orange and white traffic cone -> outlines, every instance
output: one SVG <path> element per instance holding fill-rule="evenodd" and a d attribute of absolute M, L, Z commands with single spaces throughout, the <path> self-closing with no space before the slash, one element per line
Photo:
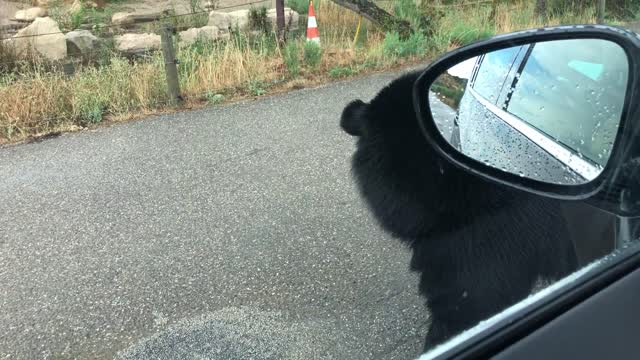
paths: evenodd
<path fill-rule="evenodd" d="M 310 1 L 309 6 L 308 18 L 307 37 L 307 41 L 311 41 L 315 42 L 319 44 L 320 42 L 320 36 L 319 31 L 316 20 L 315 13 L 313 5 L 313 1 Z"/>

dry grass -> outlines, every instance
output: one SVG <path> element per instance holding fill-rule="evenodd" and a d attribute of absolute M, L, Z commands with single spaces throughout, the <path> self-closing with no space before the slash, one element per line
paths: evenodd
<path fill-rule="evenodd" d="M 304 63 L 302 55 L 304 36 L 289 39 L 298 43 L 300 66 L 299 73 L 294 76 L 289 72 L 273 37 L 266 36 L 250 39 L 243 35 L 233 36 L 230 40 L 213 44 L 200 43 L 189 48 L 179 49 L 181 90 L 190 105 L 196 105 L 204 99 L 211 101 L 210 95 L 224 94 L 227 101 L 242 96 L 260 96 L 268 90 L 272 92 L 315 85 L 336 78 L 397 66 L 403 62 L 425 61 L 423 57 L 412 55 L 404 59 L 385 54 L 385 35 L 374 29 L 368 21 L 364 20 L 357 47 L 352 41 L 360 17 L 326 0 L 316 1 L 315 5 L 321 33 L 323 55 L 320 64 L 313 68 Z M 58 72 L 51 72 L 45 66 L 32 68 L 21 75 L 0 75 L 0 143 L 17 141 L 31 136 L 95 125 L 104 121 L 105 116 L 111 119 L 124 119 L 140 114 L 166 109 L 166 86 L 163 61 L 160 54 L 155 54 L 148 61 L 131 63 L 114 55 L 105 67 L 81 67 L 73 77 L 67 77 Z M 541 20 L 533 17 L 533 1 L 519 1 L 499 5 L 495 21 L 489 20 L 490 6 L 455 7 L 446 9 L 426 43 L 426 58 L 455 47 L 495 34 L 546 25 Z M 546 24 L 577 23 L 593 22 L 593 10 L 587 9 L 578 13 L 568 11 L 561 17 L 551 17 Z"/>

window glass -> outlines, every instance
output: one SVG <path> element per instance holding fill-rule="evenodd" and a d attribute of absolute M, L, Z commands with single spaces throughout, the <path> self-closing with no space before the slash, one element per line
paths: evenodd
<path fill-rule="evenodd" d="M 582 156 L 604 167 L 608 159 L 616 133 L 623 106 L 624 95 L 627 85 L 628 67 L 627 58 L 622 48 L 613 42 L 596 39 L 589 40 L 582 39 L 557 42 L 539 43 L 535 45 L 516 83 L 512 97 L 507 106 L 507 110 Z"/>
<path fill-rule="evenodd" d="M 482 59 L 473 86 L 474 90 L 493 103 L 496 103 L 507 76 L 513 67 L 516 66 L 515 61 L 521 47 L 513 47 L 486 54 Z"/>

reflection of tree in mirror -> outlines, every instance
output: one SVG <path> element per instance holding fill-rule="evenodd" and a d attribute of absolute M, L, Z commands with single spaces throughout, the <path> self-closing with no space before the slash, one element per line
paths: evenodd
<path fill-rule="evenodd" d="M 440 76 L 431 86 L 431 90 L 441 101 L 455 110 L 457 110 L 462 97 L 464 94 L 467 82 L 467 79 L 463 79 L 446 73 Z"/>

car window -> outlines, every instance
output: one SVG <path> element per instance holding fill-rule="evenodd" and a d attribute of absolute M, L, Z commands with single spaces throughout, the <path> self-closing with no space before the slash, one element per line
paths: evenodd
<path fill-rule="evenodd" d="M 513 47 L 498 51 L 492 52 L 482 57 L 480 61 L 479 68 L 473 83 L 473 89 L 491 102 L 496 103 L 503 86 L 508 75 L 516 65 L 516 60 L 522 48 L 523 47 Z"/>
<path fill-rule="evenodd" d="M 514 87 L 513 94 L 506 107 L 507 111 L 523 120 L 593 162 L 604 166 L 612 147 L 612 140 L 615 136 L 623 105 L 619 99 L 623 99 L 627 84 L 628 65 L 622 48 L 615 43 L 598 40 L 581 40 L 539 43 L 532 50 Z M 558 46 L 562 46 L 564 51 L 559 51 Z M 576 92 L 582 96 L 575 96 Z"/>

